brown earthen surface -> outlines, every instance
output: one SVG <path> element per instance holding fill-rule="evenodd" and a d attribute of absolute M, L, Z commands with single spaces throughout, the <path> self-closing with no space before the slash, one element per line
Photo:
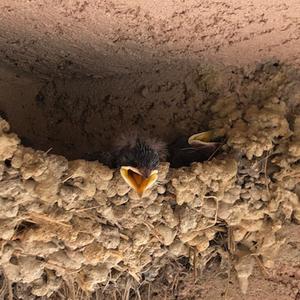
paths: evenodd
<path fill-rule="evenodd" d="M 140 0 L 105 0 L 101 1 L 91 0 L 66 1 L 62 0 L 42 0 L 34 1 L 2 0 L 0 4 L 0 54 L 1 60 L 32 72 L 49 75 L 92 76 L 101 77 L 153 70 L 160 67 L 161 62 L 170 63 L 185 61 L 194 63 L 203 60 L 237 65 L 259 61 L 274 56 L 287 61 L 299 64 L 300 44 L 300 5 L 298 0 L 272 0 L 268 1 L 256 0 L 207 1 L 187 0 L 146 1 Z"/>
<path fill-rule="evenodd" d="M 57 299 L 120 299 L 193 299 L 298 300 L 300 296 L 299 182 L 300 74 L 300 5 L 298 0 L 206 1 L 142 1 L 138 0 L 116 1 L 2 0 L 0 4 L 0 115 L 10 123 L 10 127 L 0 118 L 0 263 L 1 267 L 0 296 L 27 299 L 38 297 Z M 110 170 L 98 163 L 89 163 L 79 159 L 84 153 L 106 148 L 114 137 L 133 125 L 168 142 L 181 133 L 190 134 L 212 128 L 225 128 L 228 139 L 222 153 L 212 161 L 177 170 L 169 168 L 168 163 L 162 163 L 159 183 L 141 200 L 123 183 L 117 170 Z"/>

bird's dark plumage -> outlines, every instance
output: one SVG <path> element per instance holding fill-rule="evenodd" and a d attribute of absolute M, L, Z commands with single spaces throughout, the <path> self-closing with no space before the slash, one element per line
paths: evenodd
<path fill-rule="evenodd" d="M 115 168 L 118 168 L 122 166 L 131 166 L 141 170 L 146 170 L 150 171 L 158 168 L 159 162 L 166 158 L 166 145 L 161 141 L 157 139 L 144 137 L 140 135 L 135 131 L 133 131 L 123 135 L 114 143 L 113 148 L 113 153 L 114 159 L 113 163 Z"/>
<path fill-rule="evenodd" d="M 112 168 L 118 168 L 122 166 L 131 166 L 143 170 L 153 170 L 157 168 L 160 161 L 165 160 L 167 155 L 167 148 L 166 144 L 159 140 L 154 138 L 149 138 L 141 136 L 134 130 L 118 137 L 113 143 L 109 152 L 102 152 L 100 151 L 85 155 L 84 158 L 88 160 L 97 160 L 108 166 Z"/>
<path fill-rule="evenodd" d="M 208 160 L 217 153 L 222 144 L 218 142 L 207 143 L 206 145 L 192 145 L 188 143 L 188 137 L 182 136 L 175 140 L 175 141 L 168 145 L 168 161 L 170 162 L 170 166 L 174 168 L 180 168 L 178 167 L 188 166 L 194 162 L 202 162 Z"/>
<path fill-rule="evenodd" d="M 137 139 L 134 145 L 128 145 L 122 148 L 115 153 L 114 168 L 118 168 L 122 166 L 131 166 L 137 168 L 143 175 L 146 179 L 150 175 L 151 171 L 157 169 L 159 165 L 160 158 L 159 157 L 159 153 L 154 149 L 147 142 L 137 138 Z"/>
<path fill-rule="evenodd" d="M 158 168 L 160 161 L 169 161 L 171 167 L 176 168 L 189 165 L 194 162 L 202 162 L 209 159 L 218 152 L 219 149 L 222 145 L 222 141 L 218 140 L 212 141 L 211 143 L 192 145 L 188 142 L 189 137 L 185 136 L 180 137 L 168 145 L 157 139 L 146 138 L 138 135 L 137 131 L 132 131 L 119 137 L 113 144 L 110 152 L 98 152 L 87 155 L 84 158 L 88 160 L 97 160 L 112 168 L 119 168 L 123 166 L 130 166 L 139 169 L 144 177 L 148 177 L 152 170 L 154 170 Z"/>

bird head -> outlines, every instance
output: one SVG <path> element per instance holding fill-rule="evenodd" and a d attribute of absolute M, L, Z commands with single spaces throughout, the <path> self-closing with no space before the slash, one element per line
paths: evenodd
<path fill-rule="evenodd" d="M 158 176 L 159 156 L 159 152 L 157 148 L 150 143 L 141 140 L 137 138 L 135 143 L 121 151 L 120 158 L 120 172 L 122 177 L 129 186 L 135 190 L 140 197 L 142 197 L 145 190 L 149 189 L 157 180 Z"/>

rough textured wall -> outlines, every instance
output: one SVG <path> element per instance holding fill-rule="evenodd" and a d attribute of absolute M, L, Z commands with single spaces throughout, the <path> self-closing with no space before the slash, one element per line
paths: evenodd
<path fill-rule="evenodd" d="M 300 5 L 298 0 L 243 1 L 114 1 L 2 0 L 0 4 L 0 63 L 15 67 L 15 71 L 0 68 L 0 113 L 20 137 L 9 133 L 7 123 L 1 119 L 0 148 L 0 246 L 1 256 L 0 297 L 35 299 L 35 295 L 49 296 L 53 299 L 77 298 L 98 298 L 187 299 L 192 298 L 223 299 L 229 295 L 234 299 L 298 299 L 300 294 L 299 277 L 299 258 L 300 240 L 298 224 L 299 220 L 299 71 L 269 58 L 274 56 L 299 68 Z M 178 170 L 169 169 L 168 163 L 162 163 L 159 183 L 141 200 L 123 183 L 117 171 L 108 169 L 101 164 L 69 159 L 81 157 L 82 153 L 105 147 L 112 136 L 123 130 L 124 124 L 135 125 L 168 141 L 180 132 L 192 133 L 214 127 L 225 127 L 228 139 L 222 155 L 211 161 Z M 209 66 L 209 62 L 235 65 L 252 64 L 251 68 L 217 68 Z M 268 59 L 268 64 L 255 65 L 254 61 Z M 239 289 L 246 290 L 249 278 L 250 284 L 245 297 Z"/>
<path fill-rule="evenodd" d="M 220 75 L 220 81 L 197 88 L 197 82 L 210 71 L 209 63 L 239 65 L 276 57 L 281 60 L 299 66 L 300 9 L 298 0 L 278 1 L 204 1 L 137 1 L 82 1 L 29 1 L 3 0 L 0 4 L 0 63 L 16 67 L 13 73 L 1 67 L 0 76 L 0 111 L 5 113 L 14 131 L 23 139 L 24 143 L 45 150 L 52 148 L 54 152 L 73 158 L 81 157 L 82 153 L 106 147 L 112 135 L 117 135 L 126 124 L 132 124 L 168 140 L 180 132 L 189 133 L 204 129 L 207 119 L 206 103 L 213 100 L 223 92 L 217 85 L 235 85 L 243 76 L 236 75 L 237 69 L 226 70 L 226 76 Z"/>
<path fill-rule="evenodd" d="M 148 70 L 154 71 L 162 61 L 169 63 L 174 62 L 178 64 L 181 60 L 193 62 L 205 59 L 230 64 L 253 63 L 254 61 L 276 56 L 281 59 L 299 64 L 300 50 L 300 6 L 298 0 L 276 0 L 264 1 L 258 0 L 208 1 L 186 0 L 146 1 L 138 0 L 116 1 L 106 0 L 102 1 L 90 0 L 67 1 L 57 0 L 20 1 L 16 0 L 2 0 L 0 4 L 0 60 L 35 73 L 69 76 L 89 76 L 102 77 Z"/>
<path fill-rule="evenodd" d="M 234 273 L 243 292 L 247 291 L 249 277 L 255 267 L 263 269 L 271 280 L 278 281 L 290 272 L 294 277 L 297 271 L 297 255 L 290 257 L 290 252 L 280 257 L 281 269 L 275 264 L 277 253 L 288 238 L 279 233 L 288 223 L 300 223 L 299 189 L 300 113 L 299 72 L 277 63 L 270 63 L 245 73 L 247 84 L 237 92 L 209 101 L 207 109 L 210 115 L 209 128 L 225 128 L 227 140 L 220 155 L 209 161 L 178 169 L 170 169 L 167 162 L 160 165 L 158 184 L 141 199 L 126 185 L 117 170 L 111 170 L 97 162 L 89 162 L 82 160 L 69 161 L 64 157 L 24 147 L 16 135 L 9 132 L 8 123 L 2 119 L 0 123 L 0 202 L 1 264 L 7 285 L 5 291 L 13 293 L 18 297 L 27 293 L 32 295 L 58 297 L 68 285 L 68 293 L 78 289 L 87 292 L 99 291 L 111 296 L 115 288 L 127 290 L 131 288 L 144 292 L 142 283 L 150 283 L 161 274 L 160 269 L 172 266 L 178 259 L 185 259 L 185 264 L 202 271 L 215 260 L 217 273 L 225 272 L 225 281 L 230 280 L 230 271 Z M 216 76 L 202 78 L 198 83 L 198 88 L 209 83 L 215 82 Z M 295 297 L 299 291 L 297 284 L 289 282 L 294 287 L 290 294 Z M 292 267 L 288 269 L 288 262 L 294 259 Z M 233 296 L 240 300 L 237 290 Z"/>

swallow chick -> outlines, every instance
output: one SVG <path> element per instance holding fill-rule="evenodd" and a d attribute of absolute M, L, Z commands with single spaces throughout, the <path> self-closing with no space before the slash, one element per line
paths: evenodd
<path fill-rule="evenodd" d="M 198 133 L 188 137 L 184 136 L 180 136 L 173 142 L 169 145 L 168 150 L 169 154 L 168 158 L 171 167 L 176 168 L 187 166 L 194 162 L 202 162 L 208 160 L 216 154 L 222 146 L 224 141 L 224 130 L 211 130 L 204 132 Z"/>
<path fill-rule="evenodd" d="M 122 177 L 129 186 L 136 191 L 139 196 L 142 197 L 145 191 L 154 185 L 158 177 L 158 169 L 160 161 L 164 161 L 166 157 L 167 146 L 161 141 L 154 138 L 143 137 L 134 130 L 133 130 L 118 137 L 118 139 L 114 141 L 110 151 L 106 152 L 97 152 L 85 155 L 84 158 L 88 160 L 97 160 L 110 167 L 110 168 L 119 169 Z"/>
<path fill-rule="evenodd" d="M 145 191 L 154 185 L 158 177 L 158 169 L 160 161 L 165 160 L 166 156 L 166 147 L 164 143 L 158 139 L 144 138 L 134 132 L 121 137 L 114 146 L 114 167 L 120 169 L 120 173 L 125 182 L 136 191 L 139 196 L 142 198 Z"/>

